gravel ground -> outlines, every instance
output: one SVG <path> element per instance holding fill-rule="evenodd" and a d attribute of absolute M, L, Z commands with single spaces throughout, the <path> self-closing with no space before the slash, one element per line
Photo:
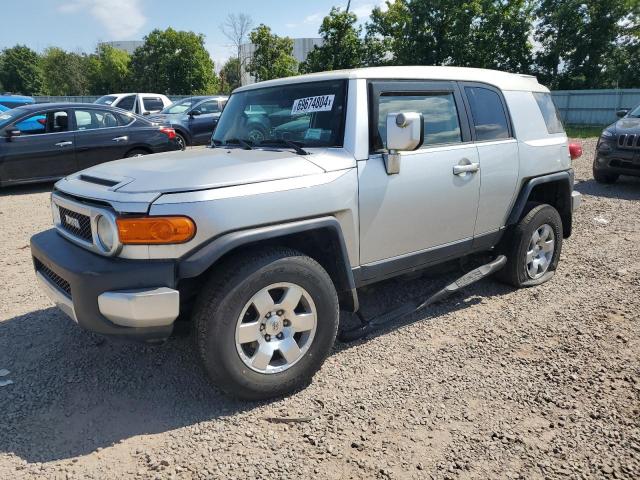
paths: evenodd
<path fill-rule="evenodd" d="M 586 140 L 584 157 L 576 162 L 578 188 L 585 198 L 575 220 L 574 236 L 564 244 L 559 272 L 551 282 L 536 288 L 515 291 L 488 279 L 404 324 L 396 325 L 379 335 L 351 344 L 338 344 L 310 387 L 288 398 L 266 403 L 244 403 L 228 398 L 207 384 L 186 337 L 176 338 L 159 347 L 112 342 L 83 331 L 50 305 L 36 287 L 28 247 L 29 236 L 50 226 L 48 186 L 9 189 L 0 193 L 1 250 L 4 261 L 0 285 L 0 371 L 0 383 L 14 382 L 0 388 L 0 478 L 311 478 L 640 478 L 640 454 L 640 179 L 623 178 L 613 186 L 600 186 L 591 179 L 590 165 L 595 140 Z M 370 315 L 408 299 L 424 296 L 442 284 L 442 279 L 419 277 L 394 279 L 362 293 L 363 309 Z M 316 416 L 305 423 L 275 423 L 272 418 Z"/>

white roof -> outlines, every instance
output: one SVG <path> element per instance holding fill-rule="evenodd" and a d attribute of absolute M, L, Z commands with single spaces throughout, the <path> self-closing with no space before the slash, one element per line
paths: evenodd
<path fill-rule="evenodd" d="M 547 88 L 539 84 L 536 78 L 530 75 L 508 73 L 495 70 L 459 67 L 427 66 L 387 66 L 344 70 L 329 71 L 265 81 L 238 88 L 236 91 L 240 91 L 292 83 L 340 79 L 403 79 L 471 81 L 485 83 L 496 87 L 502 90 L 549 92 Z"/>

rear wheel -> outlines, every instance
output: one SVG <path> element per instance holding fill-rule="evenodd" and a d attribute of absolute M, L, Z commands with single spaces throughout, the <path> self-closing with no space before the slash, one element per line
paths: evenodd
<path fill-rule="evenodd" d="M 193 316 L 197 347 L 206 371 L 214 383 L 233 395 L 247 399 L 264 399 L 289 393 L 307 385 L 325 360 L 334 342 L 337 331 L 339 315 L 337 294 L 329 275 L 316 261 L 293 250 L 280 248 L 271 249 L 249 253 L 226 262 L 203 288 L 196 303 Z"/>
<path fill-rule="evenodd" d="M 176 134 L 175 140 L 180 150 L 185 150 L 187 145 L 187 142 L 184 136 L 180 133 L 175 132 L 177 133 Z"/>
<path fill-rule="evenodd" d="M 499 280 L 517 287 L 522 287 L 538 285 L 547 281 L 552 277 L 558 264 L 561 251 L 563 235 L 562 222 L 559 214 L 555 208 L 546 204 L 539 204 L 529 203 L 527 207 L 527 212 L 519 222 L 507 234 L 504 240 L 505 244 L 504 251 L 507 257 L 507 265 L 495 275 Z"/>

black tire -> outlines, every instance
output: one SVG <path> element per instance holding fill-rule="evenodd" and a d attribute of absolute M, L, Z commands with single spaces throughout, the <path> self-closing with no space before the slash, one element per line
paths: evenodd
<path fill-rule="evenodd" d="M 601 170 L 599 170 L 594 167 L 593 170 L 593 176 L 596 182 L 603 184 L 612 184 L 616 182 L 619 178 L 619 174 L 613 173 L 607 173 Z"/>
<path fill-rule="evenodd" d="M 180 133 L 176 132 L 176 136 L 175 141 L 176 139 L 176 144 L 178 145 L 180 150 L 185 150 L 188 144 L 185 136 Z"/>
<path fill-rule="evenodd" d="M 149 152 L 145 150 L 141 149 L 134 149 L 126 153 L 125 158 L 128 158 L 142 156 L 149 154 Z"/>
<path fill-rule="evenodd" d="M 334 343 L 337 333 L 339 317 L 338 297 L 331 279 L 325 270 L 314 260 L 294 250 L 276 247 L 246 253 L 224 262 L 212 275 L 199 294 L 193 313 L 193 323 L 195 339 L 200 358 L 211 380 L 226 392 L 243 399 L 256 400 L 281 396 L 307 386 L 328 355 Z M 317 320 L 315 335 L 305 354 L 287 369 L 278 373 L 260 373 L 249 368 L 240 357 L 236 345 L 236 326 L 245 306 L 258 291 L 270 285 L 281 282 L 289 282 L 300 286 L 308 292 L 315 304 Z"/>
<path fill-rule="evenodd" d="M 562 247 L 563 232 L 562 221 L 559 214 L 555 208 L 547 204 L 528 203 L 525 209 L 525 213 L 518 223 L 510 228 L 503 240 L 503 245 L 500 249 L 507 257 L 506 266 L 495 274 L 497 279 L 518 288 L 539 285 L 551 279 L 558 265 Z M 533 278 L 528 274 L 526 258 L 529 245 L 534 232 L 547 223 L 553 231 L 555 246 L 549 265 L 545 273 L 540 278 Z"/>

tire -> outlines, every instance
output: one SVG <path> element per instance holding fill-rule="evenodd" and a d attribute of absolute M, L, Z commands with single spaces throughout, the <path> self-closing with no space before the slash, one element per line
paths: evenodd
<path fill-rule="evenodd" d="M 525 214 L 518 223 L 507 233 L 501 250 L 507 257 L 507 263 L 496 275 L 497 279 L 518 288 L 539 285 L 552 278 L 557 267 L 562 247 L 563 232 L 562 221 L 559 214 L 555 208 L 546 204 L 529 203 L 525 209 Z M 553 250 L 549 253 L 549 239 L 551 239 Z M 536 242 L 534 236 L 536 231 L 540 240 Z"/>
<path fill-rule="evenodd" d="M 214 272 L 199 294 L 192 317 L 197 350 L 205 369 L 212 382 L 228 393 L 243 399 L 260 400 L 284 395 L 307 386 L 330 352 L 337 334 L 339 315 L 338 297 L 329 275 L 316 261 L 294 250 L 283 248 L 271 248 L 249 252 L 226 261 Z M 290 292 L 295 299 L 296 287 L 301 293 L 300 302 L 283 313 L 280 307 L 287 304 L 286 298 Z M 307 329 L 314 322 L 314 329 L 294 334 L 294 321 L 289 318 L 305 319 Z M 283 344 L 289 351 L 292 339 L 298 346 L 298 352 L 304 352 L 292 362 L 296 352 L 286 355 L 276 347 Z M 250 328 L 250 344 L 241 342 L 240 325 Z M 260 349 L 276 348 L 272 358 Z M 274 300 L 272 306 L 263 294 L 266 289 Z M 256 321 L 265 323 L 257 331 L 253 326 Z M 280 325 L 281 331 L 277 333 L 276 323 Z M 265 367 L 266 357 L 271 358 Z M 295 326 L 300 324 L 300 320 L 295 320 Z"/>
<path fill-rule="evenodd" d="M 185 136 L 180 133 L 176 132 L 176 138 L 175 136 L 176 143 L 179 147 L 179 150 L 185 150 L 188 144 L 186 139 Z"/>
<path fill-rule="evenodd" d="M 146 155 L 150 153 L 145 150 L 141 149 L 134 149 L 128 152 L 127 152 L 124 158 L 128 158 L 142 156 Z"/>
<path fill-rule="evenodd" d="M 619 178 L 619 174 L 613 173 L 607 173 L 601 170 L 599 170 L 594 167 L 593 170 L 593 176 L 596 182 L 603 184 L 612 184 L 616 182 Z"/>

